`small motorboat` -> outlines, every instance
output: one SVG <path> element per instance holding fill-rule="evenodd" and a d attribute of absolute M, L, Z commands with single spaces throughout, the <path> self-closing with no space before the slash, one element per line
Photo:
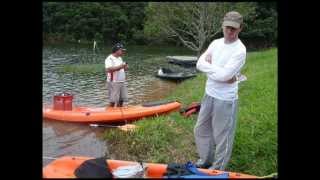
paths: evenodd
<path fill-rule="evenodd" d="M 191 67 L 196 66 L 196 65 L 198 58 L 195 56 L 168 56 L 166 57 L 169 63 L 180 65 L 186 67 Z"/>
<path fill-rule="evenodd" d="M 186 72 L 177 72 L 170 70 L 172 69 L 164 68 L 160 68 L 157 73 L 156 76 L 157 77 L 168 80 L 177 81 L 179 81 L 194 77 L 196 76 L 196 73 Z"/>

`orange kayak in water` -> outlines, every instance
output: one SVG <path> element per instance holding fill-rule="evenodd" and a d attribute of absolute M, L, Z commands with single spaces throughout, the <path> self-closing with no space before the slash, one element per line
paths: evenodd
<path fill-rule="evenodd" d="M 76 156 L 64 156 L 53 161 L 47 165 L 43 169 L 43 178 L 76 178 L 74 173 L 77 168 L 85 161 L 93 158 L 88 157 Z M 146 169 L 145 178 L 163 178 L 164 173 L 165 173 L 167 168 L 167 164 L 147 163 L 143 163 L 147 167 Z M 199 168 L 198 170 L 205 173 L 209 175 L 218 175 L 224 173 L 228 173 L 229 178 L 259 178 L 256 176 L 246 174 L 233 172 L 229 172 L 217 170 L 201 169 Z M 109 168 L 111 172 L 122 166 L 136 165 L 138 162 L 131 161 L 113 160 L 106 160 Z"/>
<path fill-rule="evenodd" d="M 148 103 L 141 105 L 132 106 L 124 107 L 82 107 L 75 107 L 70 110 L 54 110 L 53 107 L 43 107 L 43 117 L 47 119 L 72 122 L 91 123 L 113 123 L 126 121 L 130 121 L 138 119 L 145 117 L 158 115 L 166 113 L 180 109 L 181 103 L 174 101 L 172 102 L 160 102 Z"/>

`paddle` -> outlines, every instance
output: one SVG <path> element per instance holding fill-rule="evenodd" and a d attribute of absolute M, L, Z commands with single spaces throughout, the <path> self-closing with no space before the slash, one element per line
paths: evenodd
<path fill-rule="evenodd" d="M 188 107 L 184 108 L 183 107 L 180 111 L 180 114 L 184 116 L 185 117 L 189 117 L 191 114 L 199 112 L 201 107 L 201 103 L 199 102 L 192 102 Z"/>
<path fill-rule="evenodd" d="M 115 128 L 119 128 L 120 130 L 127 131 L 133 131 L 136 127 L 137 129 L 137 126 L 133 124 L 127 124 L 119 126 L 114 125 L 98 124 L 90 124 L 91 127 L 106 127 Z"/>
<path fill-rule="evenodd" d="M 50 157 L 44 156 L 43 156 L 43 159 L 55 160 L 59 158 Z"/>

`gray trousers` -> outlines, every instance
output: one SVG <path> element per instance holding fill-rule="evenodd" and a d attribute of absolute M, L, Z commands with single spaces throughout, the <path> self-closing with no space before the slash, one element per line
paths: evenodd
<path fill-rule="evenodd" d="M 127 102 L 128 102 L 128 93 L 127 86 L 125 82 L 107 82 L 108 94 L 109 98 L 109 102 L 112 102 L 116 104 L 119 104 L 120 101 Z"/>
<path fill-rule="evenodd" d="M 230 101 L 225 101 L 214 98 L 209 96 L 206 93 L 202 100 L 199 115 L 196 124 L 194 128 L 194 133 L 197 151 L 203 164 L 211 165 L 210 169 L 224 170 L 230 158 L 232 150 L 233 143 L 235 132 L 237 112 L 237 106 L 238 100 Z"/>

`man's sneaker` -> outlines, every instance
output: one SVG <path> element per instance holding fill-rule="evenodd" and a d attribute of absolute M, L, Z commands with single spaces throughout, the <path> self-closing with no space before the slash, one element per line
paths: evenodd
<path fill-rule="evenodd" d="M 199 168 L 205 168 L 205 169 L 211 166 L 209 165 L 211 164 L 206 164 L 200 159 L 198 159 L 198 160 L 195 164 L 196 167 Z"/>

